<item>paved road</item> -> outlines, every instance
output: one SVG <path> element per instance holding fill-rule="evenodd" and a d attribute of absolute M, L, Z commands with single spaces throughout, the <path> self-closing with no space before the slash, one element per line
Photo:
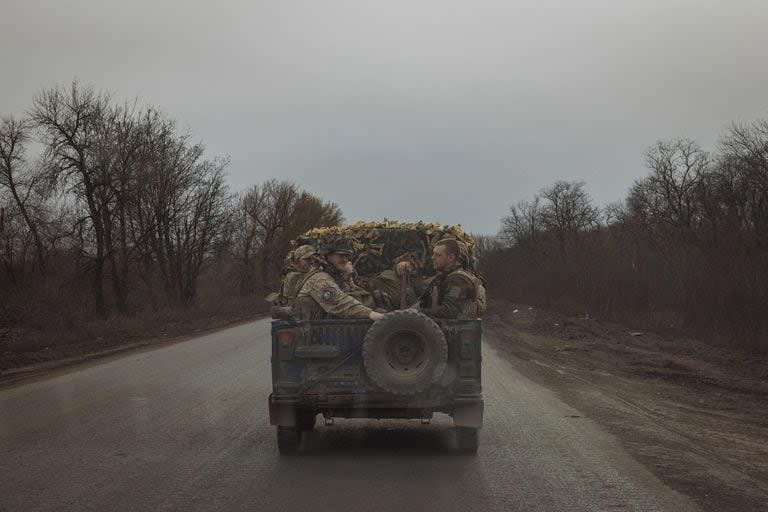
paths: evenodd
<path fill-rule="evenodd" d="M 63 375 L 0 390 L 0 511 L 43 511 L 82 510 L 109 511 L 167 510 L 196 511 L 326 510 L 331 511 L 390 510 L 489 510 L 510 511 L 649 510 L 680 511 L 696 510 L 686 499 L 670 490 L 624 452 L 615 439 L 545 389 L 524 378 L 490 348 L 484 345 L 484 391 L 487 415 L 477 456 L 456 454 L 450 420 L 441 416 L 425 427 L 417 421 L 338 420 L 333 427 L 320 426 L 305 442 L 305 455 L 283 459 L 277 454 L 274 431 L 268 424 L 266 401 L 270 390 L 268 322 L 263 320 L 175 344 L 74 370 Z"/>

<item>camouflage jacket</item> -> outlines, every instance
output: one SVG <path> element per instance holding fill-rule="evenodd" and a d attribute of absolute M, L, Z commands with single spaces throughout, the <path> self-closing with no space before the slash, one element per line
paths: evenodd
<path fill-rule="evenodd" d="M 420 310 L 427 315 L 436 318 L 469 319 L 478 317 L 480 313 L 478 301 L 478 283 L 479 279 L 460 267 L 456 267 L 446 272 L 442 272 L 429 281 L 420 299 Z"/>
<path fill-rule="evenodd" d="M 303 287 L 304 283 L 309 276 L 309 271 L 296 271 L 288 272 L 283 279 L 280 292 L 280 296 L 284 304 L 291 305 L 298 295 L 299 291 Z"/>
<path fill-rule="evenodd" d="M 330 317 L 341 318 L 367 318 L 372 309 L 353 296 L 357 291 L 356 287 L 351 283 L 325 268 L 315 267 L 308 272 L 308 276 L 303 282 L 301 287 L 298 291 L 293 306 L 294 315 L 301 319 L 317 319 Z"/>

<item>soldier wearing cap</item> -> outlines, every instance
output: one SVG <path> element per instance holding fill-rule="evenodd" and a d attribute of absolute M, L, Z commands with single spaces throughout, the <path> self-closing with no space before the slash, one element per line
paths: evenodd
<path fill-rule="evenodd" d="M 283 280 L 283 284 L 281 294 L 288 297 L 292 300 L 296 297 L 304 278 L 312 266 L 315 261 L 315 256 L 317 252 L 313 246 L 309 245 L 302 245 L 293 251 L 291 256 L 293 271 L 286 274 Z"/>
<path fill-rule="evenodd" d="M 279 292 L 271 293 L 266 297 L 267 301 L 273 303 L 272 312 L 272 316 L 276 318 L 290 318 L 291 311 L 291 307 L 297 295 L 299 290 L 308 276 L 308 273 L 316 259 L 317 252 L 313 246 L 309 245 L 303 245 L 288 253 L 286 257 L 283 271 L 284 275 Z"/>
<path fill-rule="evenodd" d="M 316 263 L 307 273 L 307 278 L 302 282 L 293 305 L 293 315 L 303 319 L 313 319 L 330 317 L 343 318 L 368 318 L 374 320 L 381 318 L 382 314 L 365 305 L 352 295 L 360 289 L 354 283 L 352 277 L 354 270 L 351 261 L 353 251 L 350 242 L 340 237 L 335 237 L 322 244 L 320 248 L 320 256 Z"/>
<path fill-rule="evenodd" d="M 483 312 L 485 305 L 485 289 L 480 279 L 469 271 L 469 252 L 465 243 L 455 239 L 449 238 L 438 241 L 433 249 L 432 260 L 433 265 L 438 274 L 430 280 L 414 283 L 415 287 L 421 292 L 419 300 L 420 311 L 433 318 L 454 318 L 463 319 L 476 318 Z M 400 275 L 414 270 L 412 262 L 406 260 L 397 263 L 395 270 Z"/>

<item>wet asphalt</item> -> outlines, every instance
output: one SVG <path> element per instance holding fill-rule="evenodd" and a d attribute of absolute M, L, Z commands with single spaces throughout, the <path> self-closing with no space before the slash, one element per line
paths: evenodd
<path fill-rule="evenodd" d="M 267 398 L 271 388 L 268 320 L 261 320 L 162 347 L 84 366 L 46 378 L 0 389 L 0 511 L 211 511 L 316 511 L 410 510 L 469 511 L 676 511 L 697 510 L 689 500 L 669 489 L 624 451 L 616 439 L 544 388 L 525 378 L 486 344 L 483 348 L 483 381 L 486 412 L 477 455 L 457 454 L 451 419 L 440 414 L 427 426 L 418 421 L 336 420 L 333 426 L 320 425 L 304 438 L 302 455 L 282 458 L 277 451 L 274 427 L 268 425 Z"/>

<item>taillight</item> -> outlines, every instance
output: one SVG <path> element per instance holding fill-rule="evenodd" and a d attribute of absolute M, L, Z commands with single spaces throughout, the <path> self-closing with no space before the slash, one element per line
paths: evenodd
<path fill-rule="evenodd" d="M 283 361 L 292 360 L 294 356 L 294 333 L 291 331 L 282 331 L 277 334 L 278 344 L 278 351 L 279 359 Z"/>
<path fill-rule="evenodd" d="M 477 339 L 477 334 L 475 331 L 465 330 L 460 333 L 460 358 L 462 359 L 469 360 L 474 359 L 475 355 Z"/>

